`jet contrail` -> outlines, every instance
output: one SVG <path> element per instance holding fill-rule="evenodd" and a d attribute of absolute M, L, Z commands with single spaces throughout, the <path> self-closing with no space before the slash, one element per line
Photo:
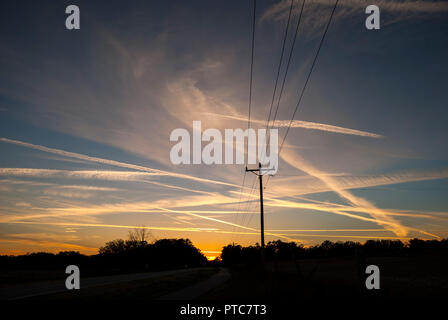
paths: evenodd
<path fill-rule="evenodd" d="M 0 141 L 7 143 L 13 144 L 38 150 L 67 157 L 79 159 L 87 161 L 109 165 L 114 166 L 127 168 L 150 173 L 163 176 L 168 176 L 196 181 L 206 183 L 216 184 L 230 186 L 234 187 L 239 188 L 239 186 L 234 184 L 225 182 L 196 177 L 184 174 L 175 173 L 151 168 L 143 166 L 131 164 L 123 162 L 96 157 L 86 155 L 62 150 L 43 146 L 6 138 L 2 137 Z"/>
<path fill-rule="evenodd" d="M 358 130 L 352 129 L 331 125 L 313 122 L 305 121 L 295 120 L 291 122 L 291 127 L 296 128 L 303 128 L 307 129 L 324 131 L 328 132 L 360 136 L 364 137 L 377 138 L 385 138 L 382 135 Z M 225 115 L 213 113 L 206 113 L 206 114 L 235 120 L 240 121 L 247 121 L 245 117 L 237 116 Z M 288 127 L 290 121 L 281 120 L 277 120 L 272 127 L 279 128 Z M 264 126 L 264 121 L 254 119 L 250 121 Z"/>

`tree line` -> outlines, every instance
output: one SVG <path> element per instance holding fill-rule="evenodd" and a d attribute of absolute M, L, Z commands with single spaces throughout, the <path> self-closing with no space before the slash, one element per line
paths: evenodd
<path fill-rule="evenodd" d="M 44 252 L 33 253 L 17 256 L 0 256 L 0 270 L 34 269 L 32 270 L 62 269 L 71 264 L 79 266 L 85 273 L 94 275 L 101 274 L 146 271 L 152 271 L 203 266 L 207 264 L 207 259 L 192 243 L 189 239 L 164 239 L 149 241 L 150 234 L 145 228 L 131 230 L 127 240 L 119 239 L 110 241 L 100 248 L 98 254 L 89 256 L 73 251 L 64 251 L 56 254 Z M 295 242 L 271 241 L 267 243 L 264 253 L 266 260 L 270 261 L 291 260 L 314 258 L 367 256 L 390 256 L 416 254 L 448 254 L 448 239 L 434 240 L 412 239 L 406 243 L 399 240 L 369 240 L 364 243 L 350 241 L 340 242 L 325 241 L 317 245 L 306 247 Z M 258 244 L 244 247 L 237 244 L 230 244 L 222 248 L 221 256 L 214 264 L 222 263 L 228 265 L 243 263 L 260 263 L 261 248 Z"/>
<path fill-rule="evenodd" d="M 272 241 L 268 242 L 265 248 L 265 259 L 269 261 L 305 259 L 312 258 L 347 257 L 362 256 L 388 256 L 437 253 L 448 254 L 448 239 L 436 240 L 423 240 L 415 238 L 407 242 L 403 242 L 399 240 L 368 240 L 364 243 L 350 241 L 342 242 L 334 242 L 327 240 L 320 244 L 308 247 L 292 242 L 284 242 L 280 240 Z M 222 249 L 221 257 L 222 261 L 225 265 L 230 265 L 240 263 L 256 263 L 260 262 L 261 248 L 259 245 L 243 247 L 237 244 L 229 244 Z"/>
<path fill-rule="evenodd" d="M 75 251 L 64 251 L 56 254 L 44 252 L 30 253 L 25 255 L 13 256 L 0 255 L 0 270 L 6 270 L 29 269 L 37 270 L 56 269 L 65 269 L 66 266 L 72 264 L 76 265 L 82 270 L 84 275 L 111 274 L 115 273 L 149 271 L 154 271 L 204 266 L 207 262 L 206 257 L 192 243 L 189 239 L 164 239 L 149 241 L 149 234 L 146 229 L 141 228 L 130 231 L 128 240 L 118 239 L 107 242 L 105 245 L 99 248 L 99 254 L 88 256 Z"/>

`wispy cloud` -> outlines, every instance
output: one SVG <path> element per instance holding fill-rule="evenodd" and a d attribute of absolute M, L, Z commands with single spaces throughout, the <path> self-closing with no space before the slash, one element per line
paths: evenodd
<path fill-rule="evenodd" d="M 68 206 L 48 208 L 33 207 L 33 213 L 29 214 L 15 215 L 4 215 L 0 217 L 0 222 L 5 222 L 26 219 L 34 219 L 52 217 L 57 218 L 67 216 L 100 215 L 106 214 L 129 213 L 145 213 L 164 212 L 170 209 L 179 208 L 195 207 L 217 205 L 229 203 L 234 203 L 238 201 L 236 197 L 234 198 L 217 193 L 213 194 L 207 195 L 188 196 L 162 199 L 152 201 L 146 201 L 124 202 L 96 205 L 74 206 L 66 205 Z M 180 213 L 189 214 L 193 214 L 185 211 Z"/>
<path fill-rule="evenodd" d="M 387 20 L 382 20 L 383 25 L 391 24 L 415 18 L 427 18 L 431 15 L 448 12 L 448 4 L 446 1 L 400 0 L 377 0 L 374 4 L 378 6 L 382 11 L 390 14 Z M 331 8 L 334 4 L 336 0 L 315 0 L 306 2 L 302 19 L 302 34 L 313 34 L 324 26 L 328 18 L 325 12 L 330 12 Z M 333 19 L 336 22 L 364 13 L 366 7 L 372 3 L 366 0 L 345 0 L 339 2 L 338 6 Z M 285 21 L 287 18 L 290 4 L 290 0 L 285 0 L 273 5 L 265 11 L 260 19 L 260 22 L 271 21 Z M 294 10 L 295 15 L 299 14 L 300 7 L 296 4 Z M 325 13 L 317 16 L 312 12 L 323 12 Z"/>
<path fill-rule="evenodd" d="M 85 253 L 92 254 L 98 251 L 98 249 L 93 247 L 89 247 L 81 245 L 70 243 L 57 241 L 53 241 L 30 239 L 16 239 L 10 238 L 8 239 L 0 239 L 0 243 L 3 243 L 11 245 L 12 244 L 16 246 L 18 245 L 22 245 L 33 249 L 27 249 L 27 253 L 34 250 L 36 251 L 57 252 L 64 250 L 79 251 Z M 10 254 L 9 250 L 4 250 L 3 254 Z M 22 251 L 19 252 L 22 253 Z"/>
<path fill-rule="evenodd" d="M 58 234 L 39 232 L 37 233 L 11 233 L 3 234 L 3 238 L 7 239 L 10 238 L 16 239 L 33 240 L 40 241 L 45 240 L 66 241 L 75 241 L 80 240 L 79 236 L 73 235 Z"/>
<path fill-rule="evenodd" d="M 15 206 L 20 207 L 31 207 L 31 204 L 26 202 L 22 202 L 24 201 L 20 202 L 16 202 L 15 205 Z"/>
<path fill-rule="evenodd" d="M 298 120 L 294 120 L 290 123 L 292 128 L 301 128 L 335 133 L 351 135 L 374 138 L 385 138 L 382 135 L 354 129 L 325 124 L 314 122 L 304 121 Z M 247 118 L 241 116 L 217 114 L 215 113 L 207 113 L 210 115 L 241 121 L 247 122 Z M 273 128 L 284 128 L 289 126 L 290 121 L 282 120 L 275 120 L 277 121 L 273 124 Z M 255 119 L 251 119 L 251 122 L 261 125 L 265 125 L 265 121 Z"/>
<path fill-rule="evenodd" d="M 116 188 L 104 187 L 90 186 L 80 185 L 62 185 L 57 187 L 57 188 L 62 189 L 69 189 L 87 191 L 94 191 L 113 192 L 118 191 L 120 190 Z"/>
<path fill-rule="evenodd" d="M 448 169 L 444 169 L 434 170 L 410 171 L 394 172 L 385 174 L 369 175 L 334 174 L 322 173 L 322 175 L 326 175 L 336 182 L 340 188 L 348 190 L 349 189 L 370 188 L 370 187 L 390 185 L 411 182 L 424 181 L 448 178 Z M 284 177 L 280 176 L 275 178 L 277 182 L 269 187 L 272 194 L 282 194 L 285 196 L 295 196 L 332 191 L 330 187 L 320 179 L 314 176 L 292 176 Z"/>
<path fill-rule="evenodd" d="M 110 228 L 129 229 L 134 229 L 138 228 L 157 231 L 194 232 L 222 233 L 225 234 L 236 234 L 257 235 L 259 234 L 259 230 L 252 228 L 246 227 L 244 228 L 250 231 L 235 231 L 223 230 L 215 228 L 204 228 L 182 227 L 175 227 L 139 226 L 127 225 L 105 224 L 80 223 L 70 222 L 43 222 L 19 221 L 9 223 L 13 224 L 21 224 L 42 225 L 57 226 L 80 227 Z M 267 233 L 267 235 L 274 235 L 271 233 Z M 288 237 L 284 236 L 284 238 L 291 239 Z"/>
<path fill-rule="evenodd" d="M 3 185 L 26 185 L 42 187 L 45 186 L 52 186 L 56 185 L 54 183 L 42 182 L 26 180 L 12 179 L 1 179 L 0 182 Z M 16 174 L 2 174 L 4 173 L 3 169 L 9 170 L 8 169 L 10 168 L 0 168 L 0 175 L 12 176 L 16 176 Z M 16 170 L 16 168 L 12 168 L 12 171 Z M 20 173 L 18 176 L 22 176 Z M 20 168 L 19 171 L 21 170 Z"/>
<path fill-rule="evenodd" d="M 43 194 L 47 196 L 68 198 L 69 199 L 89 199 L 95 197 L 96 195 L 91 192 L 76 191 L 60 190 L 52 189 L 48 189 L 50 190 L 45 190 L 44 189 Z"/>
<path fill-rule="evenodd" d="M 75 179 L 98 180 L 112 181 L 129 182 L 137 182 L 150 184 L 160 186 L 166 188 L 202 194 L 211 194 L 208 192 L 174 185 L 150 180 L 150 178 L 160 176 L 159 174 L 147 172 L 125 171 L 95 170 L 67 170 L 47 169 L 25 168 L 0 168 L 0 175 L 20 177 L 41 178 L 58 178 Z M 44 185 L 56 185 L 32 181 L 20 181 L 8 179 L 7 183 L 15 184 Z"/>
<path fill-rule="evenodd" d="M 318 179 L 339 196 L 347 201 L 352 206 L 346 210 L 348 211 L 341 210 L 338 208 L 331 208 L 328 206 L 317 205 L 310 203 L 297 205 L 314 207 L 318 210 L 326 211 L 366 221 L 370 221 L 382 226 L 386 229 L 394 233 L 400 237 L 405 237 L 411 230 L 435 237 L 439 237 L 438 236 L 421 229 L 405 226 L 395 218 L 393 214 L 387 210 L 378 208 L 371 202 L 361 197 L 357 196 L 340 186 L 337 180 L 331 175 L 329 175 L 313 166 L 294 151 L 289 150 L 281 154 L 283 159 L 292 166 Z M 373 218 L 369 218 L 349 213 L 351 212 L 362 212 L 367 213 Z M 285 202 L 281 200 L 273 200 L 277 202 Z M 293 207 L 295 205 L 293 201 Z"/>
<path fill-rule="evenodd" d="M 59 186 L 54 186 L 42 191 L 46 195 L 59 197 L 74 198 L 88 199 L 97 196 L 97 192 L 116 192 L 121 190 L 116 188 L 102 187 L 91 186 L 77 185 L 57 185 Z"/>
<path fill-rule="evenodd" d="M 5 158 L 4 166 L 12 166 L 10 160 L 17 159 L 16 167 L 39 167 L 43 168 L 0 168 L 0 220 L 6 223 L 43 223 L 64 222 L 85 223 L 97 229 L 111 221 L 125 225 L 111 228 L 129 229 L 136 221 L 146 221 L 162 232 L 194 232 L 199 239 L 201 232 L 210 232 L 214 241 L 217 232 L 233 234 L 226 229 L 236 228 L 235 234 L 257 235 L 256 224 L 234 223 L 232 210 L 238 202 L 243 166 L 174 166 L 169 162 L 170 132 L 176 128 L 191 129 L 192 120 L 202 120 L 203 129 L 246 127 L 248 76 L 247 36 L 237 31 L 246 27 L 244 5 L 230 4 L 226 11 L 216 12 L 216 6 L 209 4 L 200 9 L 219 20 L 211 21 L 221 27 L 226 24 L 225 12 L 240 16 L 229 28 L 203 28 L 205 19 L 190 23 L 197 12 L 180 16 L 170 11 L 160 18 L 154 10 L 142 10 L 151 15 L 141 20 L 134 14 L 136 9 L 120 12 L 126 28 L 105 27 L 101 17 L 92 28 L 91 37 L 83 38 L 79 52 L 47 59 L 45 52 L 37 56 L 25 44 L 6 37 L 1 52 L 3 86 L 0 90 L 6 100 L 21 107 L 0 114 L 7 115 L 13 112 L 20 127 L 4 135 L 0 142 L 17 145 L 4 148 L 21 153 L 25 147 L 33 158 L 23 159 L 13 153 Z M 388 82 L 362 83 L 355 79 L 383 70 L 385 79 L 392 79 L 399 68 L 388 68 L 397 61 L 381 59 L 358 70 L 365 52 L 358 56 L 360 50 L 388 48 L 399 39 L 403 40 L 403 53 L 416 44 L 412 36 L 424 39 L 436 30 L 429 27 L 419 34 L 419 24 L 414 24 L 406 36 L 394 28 L 384 28 L 380 43 L 369 41 L 370 48 L 355 46 L 366 37 L 362 32 L 366 6 L 373 3 L 361 0 L 344 0 L 339 2 L 324 53 L 329 60 L 319 60 L 319 73 L 312 83 L 313 90 L 307 94 L 303 117 L 292 122 L 290 142 L 297 145 L 283 149 L 302 148 L 307 162 L 294 158 L 280 167 L 279 174 L 265 191 L 265 201 L 271 234 L 283 235 L 291 239 L 303 234 L 321 236 L 329 233 L 343 237 L 373 235 L 386 236 L 418 232 L 413 226 L 435 230 L 431 225 L 436 220 L 438 231 L 447 215 L 440 195 L 432 206 L 441 212 L 381 208 L 365 195 L 362 199 L 354 189 L 444 178 L 448 175 L 446 170 L 411 171 L 362 175 L 386 167 L 397 167 L 400 159 L 411 150 L 423 158 L 427 155 L 441 160 L 432 141 L 425 150 L 402 141 L 429 141 L 420 136 L 432 123 L 431 119 L 417 119 L 401 124 L 377 121 L 390 115 L 389 95 L 374 95 L 365 105 L 361 101 L 372 92 L 388 92 Z M 263 28 L 262 37 L 257 39 L 252 112 L 252 127 L 264 127 L 263 115 L 267 116 L 273 85 L 273 64 L 278 62 L 280 38 L 290 5 L 290 0 L 272 2 L 266 11 L 260 13 L 257 28 Z M 299 50 L 291 65 L 278 118 L 288 120 L 296 99 L 297 90 L 310 64 L 315 45 L 310 41 L 321 34 L 335 0 L 307 0 L 297 43 Z M 433 19 L 447 12 L 447 1 L 400 0 L 394 1 L 379 0 L 374 3 L 381 8 L 382 26 L 412 18 Z M 318 222 L 345 222 L 347 217 L 354 230 L 359 226 L 384 228 L 384 235 L 378 231 L 327 231 Z M 31 136 L 44 127 L 57 135 L 50 139 L 64 140 L 64 150 L 52 148 L 58 144 L 26 138 L 21 141 L 6 138 Z M 329 191 L 341 197 L 345 204 L 325 202 L 297 197 Z M 409 99 L 395 100 L 394 115 L 415 109 L 412 93 Z M 103 147 L 80 153 L 70 144 L 74 141 L 86 141 L 85 147 L 103 145 L 108 152 L 118 152 L 119 156 L 105 156 Z M 295 213 L 316 215 L 311 231 L 305 231 L 302 219 L 294 219 Z M 338 27 L 354 23 L 360 27 L 349 35 L 338 32 Z M 169 27 L 147 32 L 148 22 L 162 22 Z M 390 201 L 390 207 L 408 206 L 399 196 Z M 50 38 L 43 27 L 35 33 L 44 42 Z M 436 58 L 432 53 L 425 57 L 424 45 L 417 54 L 421 59 Z M 294 27 L 301 1 L 294 0 Z M 245 219 L 259 213 L 245 209 L 241 214 Z M 257 193 L 242 204 L 258 204 Z M 406 130 L 415 124 L 422 129 L 408 135 Z M 290 123 L 280 119 L 274 126 L 281 129 Z M 416 78 L 426 68 L 414 68 Z M 375 115 L 363 112 L 375 105 Z M 398 65 L 415 65 L 410 58 Z M 142 161 L 129 160 L 128 155 L 137 155 Z M 433 91 L 434 107 L 441 102 Z M 307 176 L 296 176 L 296 168 L 305 172 Z M 345 81 L 338 81 L 337 74 L 345 74 Z M 439 74 L 434 73 L 430 81 L 437 81 Z M 404 81 L 403 87 L 412 87 L 412 83 Z M 354 91 L 343 99 L 335 97 Z M 176 24 L 186 27 L 177 30 Z M 52 230 L 42 225 L 41 230 Z M 286 51 L 291 44 L 288 38 Z M 102 170 L 77 170 L 90 168 Z M 316 195 L 320 200 L 326 195 Z"/>
<path fill-rule="evenodd" d="M 390 225 L 391 221 L 381 218 L 385 215 L 390 216 L 403 216 L 436 220 L 446 220 L 446 214 L 447 213 L 442 213 L 445 217 L 440 217 L 432 213 L 428 213 L 402 212 L 401 210 L 381 209 L 369 207 L 349 206 L 343 206 L 331 203 L 320 204 L 294 201 L 290 201 L 271 198 L 265 198 L 270 201 L 265 204 L 268 207 L 292 208 L 309 210 L 332 213 L 346 217 L 382 225 Z M 441 238 L 437 235 L 424 230 L 407 226 L 406 231 L 414 231 L 418 233 L 428 235 L 435 238 Z M 354 213 L 366 213 L 370 215 L 374 214 L 378 215 L 370 218 Z M 388 228 L 386 227 L 385 231 L 391 231 L 395 233 L 394 229 Z M 398 236 L 403 237 L 403 234 Z"/>
<path fill-rule="evenodd" d="M 252 231 L 257 231 L 257 229 L 245 226 L 198 213 L 201 211 L 191 210 L 177 210 L 174 208 L 206 206 L 230 203 L 234 203 L 238 201 L 237 197 L 233 198 L 218 194 L 215 195 L 186 197 L 182 198 L 157 200 L 152 202 L 144 202 L 122 203 L 98 205 L 81 207 L 45 208 L 33 208 L 33 211 L 40 211 L 43 213 L 39 213 L 16 215 L 3 215 L 0 219 L 0 223 L 10 223 L 22 220 L 49 218 L 58 218 L 70 216 L 97 215 L 134 212 L 143 213 L 154 213 L 161 212 L 181 214 L 207 221 Z M 267 235 L 277 236 L 288 240 L 292 240 L 287 236 L 275 233 L 267 233 Z M 205 213 L 219 213 L 228 211 L 219 211 L 215 212 L 211 211 L 202 211 Z"/>
<path fill-rule="evenodd" d="M 352 177 L 345 174 L 330 174 L 311 167 L 302 159 L 297 163 L 289 159 L 289 164 L 295 164 L 297 168 L 309 174 L 314 181 L 314 186 L 311 179 L 304 184 L 308 187 L 302 191 L 298 186 L 297 179 L 310 179 L 306 177 L 290 177 L 281 179 L 274 185 L 283 190 L 279 193 L 276 189 L 266 192 L 267 206 L 291 208 L 298 208 L 329 212 L 349 217 L 396 228 L 403 227 L 391 217 L 400 215 L 431 218 L 431 215 L 421 215 L 410 212 L 399 212 L 392 210 L 379 209 L 364 200 L 347 193 L 347 189 L 406 182 L 441 178 L 448 177 L 448 171 L 444 170 L 431 172 L 405 172 L 392 175 L 387 175 Z M 238 224 L 234 224 L 208 216 L 201 215 L 206 211 L 194 211 L 178 210 L 174 208 L 187 207 L 195 207 L 207 205 L 224 205 L 238 202 L 239 194 L 235 191 L 230 191 L 235 197 L 229 197 L 216 193 L 209 193 L 201 196 L 177 198 L 176 200 L 164 199 L 149 203 L 145 202 L 139 202 L 115 204 L 107 204 L 99 206 L 93 206 L 58 208 L 33 208 L 34 214 L 16 215 L 10 215 L 2 217 L 2 222 L 53 217 L 77 216 L 132 212 L 173 212 L 211 221 L 230 225 L 236 227 L 243 227 Z M 0 174 L 30 177 L 53 177 L 57 176 L 127 180 L 129 176 L 133 179 L 147 175 L 152 176 L 158 174 L 143 172 L 87 171 L 78 171 L 38 169 L 4 168 L 0 170 Z M 334 191 L 350 202 L 352 206 L 343 206 L 331 204 L 313 204 L 275 199 L 275 195 L 280 194 L 284 197 L 323 191 Z M 70 185 L 62 188 L 82 189 L 90 186 L 82 186 Z M 371 214 L 373 218 L 360 216 L 353 213 L 366 213 Z M 232 211 L 221 211 L 230 213 Z M 403 237 L 403 233 L 398 235 Z"/>
<path fill-rule="evenodd" d="M 380 229 L 352 229 L 349 228 L 345 229 L 268 229 L 265 231 L 280 232 L 385 232 L 388 230 Z"/>
<path fill-rule="evenodd" d="M 0 168 L 0 175 L 12 177 L 43 178 L 86 179 L 87 180 L 99 180 L 125 182 L 136 182 L 159 186 L 165 188 L 201 194 L 211 194 L 211 192 L 173 185 L 168 183 L 164 183 L 150 180 L 150 178 L 159 175 L 145 172 L 94 170 L 62 170 L 46 169 L 24 168 Z M 69 197 L 82 198 L 86 199 L 94 196 L 93 192 L 104 191 L 119 191 L 119 189 L 115 188 L 75 185 L 62 185 L 54 183 L 50 183 L 38 182 L 30 180 L 25 180 L 3 179 L 4 187 L 9 184 L 14 185 L 41 186 L 48 186 L 52 188 L 42 189 L 44 194 L 55 196 L 60 195 L 64 197 Z M 12 192 L 14 189 L 9 189 L 4 192 Z M 70 192 L 65 189 L 72 189 Z"/>
<path fill-rule="evenodd" d="M 340 186 L 337 181 L 333 177 L 326 174 L 309 163 L 294 151 L 288 150 L 282 153 L 283 159 L 292 166 L 307 173 L 323 182 L 328 187 L 342 198 L 346 200 L 351 204 L 357 207 L 361 207 L 375 219 L 377 224 L 384 226 L 386 229 L 390 230 L 399 236 L 406 236 L 408 232 L 408 228 L 382 210 L 375 207 L 372 203 L 365 199 L 355 195 Z"/>
<path fill-rule="evenodd" d="M 127 225 L 105 224 L 70 223 L 44 222 L 12 222 L 15 224 L 31 224 L 38 225 L 61 226 L 106 228 L 129 229 L 141 228 L 149 230 L 158 231 L 192 232 L 199 232 L 236 235 L 259 235 L 259 230 L 246 227 L 247 231 L 236 231 L 222 230 L 214 228 L 193 228 L 171 227 L 147 227 Z M 307 237 L 330 238 L 368 239 L 389 239 L 410 240 L 410 237 L 403 237 L 368 235 L 337 235 L 325 234 L 303 233 L 294 233 L 293 236 Z M 291 238 L 292 235 L 273 233 L 267 231 L 265 235 L 270 235 L 286 239 L 290 241 L 306 242 L 302 240 Z M 68 248 L 70 248 L 77 245 L 68 245 Z M 87 248 L 92 252 L 94 248 Z M 63 244 L 63 247 L 67 247 L 67 244 Z M 28 240 L 17 240 L 21 242 Z M 305 231 L 312 231 L 310 230 L 302 230 Z"/>
<path fill-rule="evenodd" d="M 223 185 L 237 187 L 236 185 L 230 183 L 197 177 L 191 175 L 183 174 L 160 170 L 138 165 L 123 162 L 85 155 L 81 154 L 48 147 L 33 144 L 11 139 L 5 138 L 0 138 L 0 141 L 25 147 L 62 156 L 84 160 L 91 162 L 132 169 L 149 173 L 156 175 L 173 177 L 183 179 L 191 180 L 204 183 Z"/>

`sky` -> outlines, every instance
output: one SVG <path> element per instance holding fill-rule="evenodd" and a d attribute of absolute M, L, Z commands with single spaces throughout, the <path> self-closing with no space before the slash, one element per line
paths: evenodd
<path fill-rule="evenodd" d="M 245 165 L 172 164 L 170 133 L 179 127 L 192 131 L 193 121 L 201 120 L 202 129 L 247 129 L 248 123 L 251 59 L 253 1 L 20 1 L 2 1 L 0 10 L 0 254 L 22 254 L 26 252 L 72 250 L 94 255 L 105 242 L 126 236 L 133 227 L 149 228 L 152 240 L 166 238 L 188 238 L 209 257 L 216 256 L 229 243 L 249 245 L 261 242 L 257 176 L 244 173 Z M 263 177 L 266 240 L 294 241 L 307 247 L 325 241 L 364 241 L 372 239 L 448 238 L 448 156 L 447 139 L 448 1 L 368 1 L 340 0 L 281 152 L 277 175 Z M 302 4 L 302 0 L 294 0 L 274 104 L 279 106 L 274 127 L 279 130 L 279 142 L 284 137 L 334 5 L 334 0 L 306 0 L 280 103 L 278 97 Z M 251 128 L 264 128 L 269 113 L 291 1 L 258 0 L 256 8 L 251 113 Z M 71 4 L 80 6 L 80 30 L 65 29 L 65 7 Z M 380 30 L 365 29 L 365 8 L 372 3 L 380 8 Z"/>

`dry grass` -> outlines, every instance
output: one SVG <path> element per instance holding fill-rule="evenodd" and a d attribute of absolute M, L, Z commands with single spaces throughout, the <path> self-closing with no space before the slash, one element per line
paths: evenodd
<path fill-rule="evenodd" d="M 42 296 L 32 298 L 32 300 L 70 300 L 75 299 L 80 300 L 144 300 L 153 299 L 171 292 L 176 291 L 189 286 L 206 279 L 216 273 L 218 269 L 210 268 L 211 269 L 199 270 L 144 280 L 139 280 L 122 283 L 117 284 L 86 288 L 78 290 L 72 290 L 61 293 Z"/>
<path fill-rule="evenodd" d="M 365 263 L 379 265 L 381 290 L 366 290 L 364 282 L 367 275 L 359 270 L 357 262 L 354 258 L 342 258 L 312 259 L 300 261 L 298 269 L 294 262 L 282 262 L 277 264 L 269 263 L 264 271 L 257 265 L 250 267 L 241 265 L 231 268 L 232 277 L 230 281 L 201 298 L 207 300 L 218 300 L 227 299 L 247 301 L 248 299 L 256 301 L 261 299 L 270 300 L 296 300 L 300 299 L 313 300 L 324 298 L 337 299 L 369 299 L 373 298 L 388 299 L 448 299 L 448 257 L 443 257 L 436 255 L 428 256 L 398 257 L 369 257 Z"/>

